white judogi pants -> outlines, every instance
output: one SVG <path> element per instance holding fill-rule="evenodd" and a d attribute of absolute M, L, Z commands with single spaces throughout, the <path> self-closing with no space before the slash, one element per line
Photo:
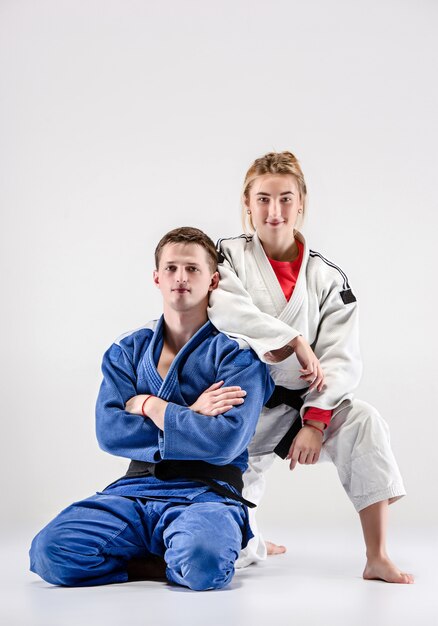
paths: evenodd
<path fill-rule="evenodd" d="M 335 411 L 330 424 L 324 432 L 324 439 L 319 462 L 331 461 L 335 464 L 342 484 L 357 512 L 381 500 L 388 500 L 391 504 L 406 494 L 397 463 L 390 446 L 389 429 L 386 423 L 374 407 L 360 400 L 344 401 Z M 268 432 L 270 419 L 269 414 L 273 413 L 274 422 L 284 421 L 285 414 L 289 413 L 289 419 L 281 436 L 276 436 L 277 444 L 295 417 L 299 419 L 298 413 L 284 404 L 272 409 L 264 409 L 261 418 L 261 422 L 250 448 L 249 468 L 244 475 L 244 497 L 256 504 L 260 504 L 265 488 L 265 472 L 271 467 L 276 455 L 264 452 L 263 434 Z M 255 509 L 249 509 L 251 530 L 254 534 L 247 547 L 241 551 L 236 567 L 245 567 L 254 562 L 265 559 L 267 555 L 265 543 L 257 527 Z"/>

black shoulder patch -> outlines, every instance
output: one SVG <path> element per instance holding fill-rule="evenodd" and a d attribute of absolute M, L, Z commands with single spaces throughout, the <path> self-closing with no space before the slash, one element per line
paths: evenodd
<path fill-rule="evenodd" d="M 350 288 L 348 288 L 340 292 L 341 297 L 345 305 L 346 304 L 352 303 L 357 301 L 355 296 Z"/>
<path fill-rule="evenodd" d="M 344 304 L 349 304 L 357 301 L 350 287 L 347 276 L 343 270 L 332 262 L 327 259 L 319 253 L 313 250 L 309 250 L 310 257 L 318 257 L 329 266 L 337 270 L 341 276 L 343 280 L 343 289 L 340 293 L 342 299 Z"/>

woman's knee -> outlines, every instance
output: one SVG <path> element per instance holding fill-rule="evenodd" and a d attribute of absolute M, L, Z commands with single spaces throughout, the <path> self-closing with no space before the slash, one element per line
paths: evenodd
<path fill-rule="evenodd" d="M 362 430 L 367 433 L 375 442 L 381 437 L 387 439 L 389 436 L 389 428 L 387 424 L 375 407 L 365 402 L 359 400 L 354 402 L 353 409 Z"/>
<path fill-rule="evenodd" d="M 346 407 L 335 414 L 334 425 L 338 422 L 342 432 L 351 429 L 355 429 L 360 433 L 373 433 L 373 435 L 380 432 L 387 436 L 388 434 L 388 426 L 375 407 L 361 400 L 355 400 Z"/>

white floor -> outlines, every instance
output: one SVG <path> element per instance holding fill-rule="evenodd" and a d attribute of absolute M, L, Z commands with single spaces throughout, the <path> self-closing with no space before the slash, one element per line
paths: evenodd
<path fill-rule="evenodd" d="M 392 532 L 391 556 L 400 566 L 416 575 L 416 583 L 410 586 L 390 585 L 376 581 L 362 581 L 361 574 L 363 563 L 361 539 L 351 530 L 281 532 L 277 530 L 269 535 L 282 540 L 289 547 L 287 555 L 270 558 L 264 563 L 237 572 L 231 585 L 223 591 L 197 593 L 160 583 L 146 582 L 78 589 L 52 587 L 27 571 L 27 550 L 30 538 L 24 534 L 12 538 L 2 549 L 0 624 L 6 626 L 167 626 L 172 624 L 196 626 L 272 625 L 278 622 L 303 626 L 311 625 L 388 626 L 438 626 L 438 570 L 435 562 L 438 555 L 438 533 L 426 530 Z"/>

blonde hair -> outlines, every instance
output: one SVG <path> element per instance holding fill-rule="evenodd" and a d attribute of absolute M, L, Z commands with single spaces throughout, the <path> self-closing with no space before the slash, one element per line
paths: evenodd
<path fill-rule="evenodd" d="M 248 170 L 245 177 L 242 198 L 242 225 L 245 232 L 254 233 L 254 228 L 251 217 L 247 212 L 247 203 L 249 203 L 249 196 L 250 190 L 255 180 L 260 176 L 267 174 L 271 174 L 292 175 L 295 179 L 298 186 L 303 209 L 300 222 L 304 219 L 306 209 L 307 191 L 306 185 L 301 167 L 297 158 L 290 152 L 285 151 L 281 152 L 271 152 L 255 160 Z"/>

